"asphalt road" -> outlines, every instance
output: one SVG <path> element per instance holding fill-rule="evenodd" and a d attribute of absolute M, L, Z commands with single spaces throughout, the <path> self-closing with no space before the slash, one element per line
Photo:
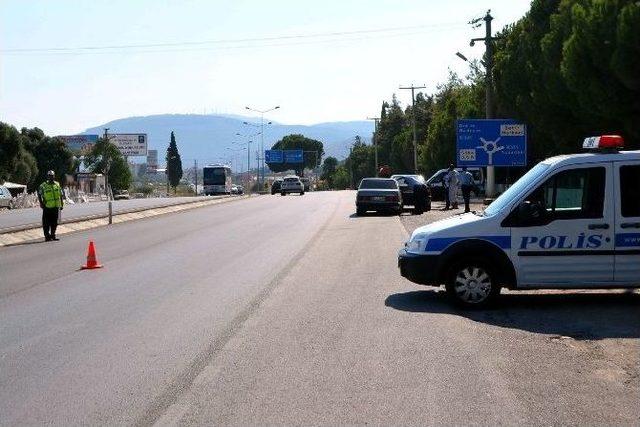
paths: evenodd
<path fill-rule="evenodd" d="M 147 208 L 167 206 L 198 200 L 206 200 L 206 197 L 174 197 L 172 198 L 150 198 L 113 201 L 113 213 L 120 213 L 141 208 Z M 34 208 L 7 210 L 0 210 L 0 230 L 20 226 L 28 226 L 26 225 L 40 226 L 41 222 L 42 212 L 40 208 L 36 207 Z M 66 204 L 62 212 L 63 221 L 87 216 L 103 214 L 101 215 L 108 215 L 108 202 L 103 202 L 98 202 L 75 204 Z"/>
<path fill-rule="evenodd" d="M 29 244 L 0 249 L 0 425 L 51 424 L 267 425 L 272 424 L 494 425 L 501 424 L 637 425 L 640 421 L 640 295 L 619 292 L 506 294 L 499 309 L 460 313 L 449 306 L 441 292 L 402 280 L 396 267 L 396 251 L 408 234 L 396 216 L 355 217 L 352 192 L 327 192 L 293 196 L 264 196 L 77 233 L 57 242 Z M 95 240 L 103 270 L 78 271 L 89 239 Z"/>

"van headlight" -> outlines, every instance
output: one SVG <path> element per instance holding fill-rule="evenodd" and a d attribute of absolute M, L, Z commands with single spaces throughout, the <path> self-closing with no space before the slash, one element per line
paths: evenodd
<path fill-rule="evenodd" d="M 416 253 L 423 251 L 426 246 L 426 242 L 427 238 L 423 235 L 414 236 L 410 241 L 405 243 L 405 248 L 407 252 Z"/>

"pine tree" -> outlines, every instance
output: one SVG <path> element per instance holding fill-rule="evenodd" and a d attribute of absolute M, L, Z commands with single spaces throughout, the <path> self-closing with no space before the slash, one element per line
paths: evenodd
<path fill-rule="evenodd" d="M 166 158 L 167 166 L 167 174 L 169 183 L 173 188 L 175 193 L 178 185 L 183 175 L 183 172 L 181 158 L 177 146 L 174 133 L 172 130 L 171 135 L 171 140 L 169 146 L 167 150 Z"/>

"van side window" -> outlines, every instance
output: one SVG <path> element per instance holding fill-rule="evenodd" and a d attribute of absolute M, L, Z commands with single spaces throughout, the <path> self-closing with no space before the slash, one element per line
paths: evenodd
<path fill-rule="evenodd" d="M 599 218 L 603 216 L 605 192 L 606 170 L 602 167 L 573 169 L 560 172 L 550 178 L 542 185 L 527 197 L 527 201 L 538 204 L 546 211 L 549 220 L 566 219 Z"/>
<path fill-rule="evenodd" d="M 623 217 L 640 217 L 640 165 L 626 165 L 620 167 L 620 186 L 621 208 L 621 213 Z"/>

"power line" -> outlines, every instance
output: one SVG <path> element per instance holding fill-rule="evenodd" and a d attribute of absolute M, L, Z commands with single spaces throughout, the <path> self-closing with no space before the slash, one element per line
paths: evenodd
<path fill-rule="evenodd" d="M 9 54 L 63 54 L 110 53 L 115 52 L 119 53 L 130 51 L 137 53 L 152 52 L 162 52 L 166 50 L 157 49 L 144 51 L 136 51 L 135 49 L 191 47 L 204 46 L 197 50 L 211 49 L 212 45 L 241 44 L 234 46 L 222 46 L 217 48 L 236 48 L 282 46 L 291 45 L 286 43 L 276 44 L 265 44 L 265 42 L 312 39 L 332 37 L 328 40 L 320 40 L 316 42 L 332 42 L 337 40 L 341 37 L 347 37 L 356 35 L 377 34 L 383 37 L 388 33 L 401 32 L 397 34 L 390 34 L 386 36 L 395 36 L 409 34 L 416 34 L 422 32 L 410 32 L 414 30 L 435 30 L 453 28 L 463 28 L 460 23 L 444 23 L 442 24 L 429 24 L 413 26 L 370 29 L 347 31 L 303 34 L 237 39 L 226 39 L 145 44 L 62 47 L 30 48 L 18 48 L 0 49 L 0 53 Z M 182 51 L 185 49 L 174 49 L 169 51 Z M 247 43 L 257 43 L 252 45 Z"/>

